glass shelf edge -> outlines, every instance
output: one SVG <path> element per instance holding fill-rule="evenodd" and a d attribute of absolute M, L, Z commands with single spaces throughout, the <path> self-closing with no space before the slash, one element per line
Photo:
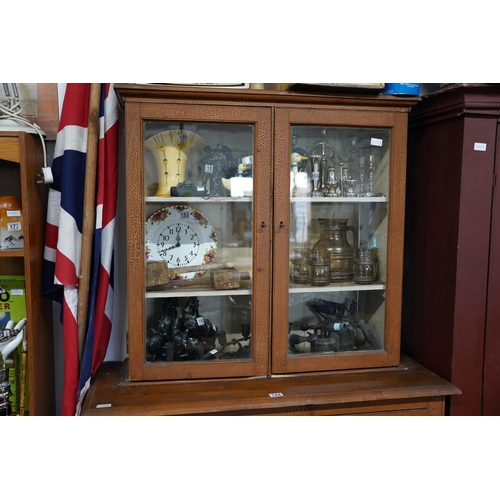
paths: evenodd
<path fill-rule="evenodd" d="M 252 289 L 243 289 L 221 290 L 207 289 L 203 290 L 187 287 L 187 288 L 165 291 L 148 291 L 145 295 L 146 299 L 153 298 L 181 297 L 200 296 L 215 296 L 242 295 L 252 295 Z"/>
<path fill-rule="evenodd" d="M 302 197 L 291 197 L 291 202 L 320 202 L 343 203 L 372 203 L 370 202 L 384 203 L 388 201 L 388 199 L 386 196 L 378 197 L 310 197 L 304 196 Z"/>
<path fill-rule="evenodd" d="M 210 202 L 212 203 L 217 202 L 221 203 L 244 202 L 252 202 L 252 197 L 213 197 L 209 198 L 197 197 L 158 197 L 150 196 L 145 198 L 145 202 L 150 203 L 173 203 L 177 204 L 192 203 L 203 203 Z"/>
<path fill-rule="evenodd" d="M 385 283 L 377 283 L 373 284 L 369 284 L 365 285 L 359 284 L 334 285 L 320 286 L 307 286 L 293 285 L 289 289 L 289 294 L 296 293 L 330 292 L 357 291 L 382 290 L 386 289 Z"/>

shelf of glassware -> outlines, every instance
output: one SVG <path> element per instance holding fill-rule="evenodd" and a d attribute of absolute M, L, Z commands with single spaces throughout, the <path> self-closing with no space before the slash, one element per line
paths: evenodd
<path fill-rule="evenodd" d="M 370 284 L 359 284 L 352 282 L 338 283 L 320 287 L 316 286 L 295 284 L 290 281 L 289 288 L 289 293 L 306 293 L 310 292 L 319 293 L 342 292 L 353 291 L 384 290 L 386 287 L 386 283 L 381 281 L 377 281 Z M 308 202 L 313 203 L 349 203 L 354 204 L 379 203 L 384 204 L 388 202 L 387 196 L 369 197 L 331 197 L 333 198 L 320 197 L 296 196 L 291 198 L 292 203 Z"/>

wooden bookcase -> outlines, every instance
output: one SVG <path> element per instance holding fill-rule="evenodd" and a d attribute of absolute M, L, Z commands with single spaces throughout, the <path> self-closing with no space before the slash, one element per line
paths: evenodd
<path fill-rule="evenodd" d="M 24 236 L 24 248 L 16 250 L 0 250 L 0 274 L 24 275 L 26 291 L 27 370 L 28 375 L 29 406 L 28 415 L 55 415 L 54 362 L 54 351 L 52 309 L 52 302 L 41 295 L 42 266 L 48 186 L 36 183 L 36 175 L 43 166 L 43 150 L 38 136 L 24 132 L 14 132 L 0 131 L 0 196 L 14 196 L 21 200 L 22 205 Z"/>

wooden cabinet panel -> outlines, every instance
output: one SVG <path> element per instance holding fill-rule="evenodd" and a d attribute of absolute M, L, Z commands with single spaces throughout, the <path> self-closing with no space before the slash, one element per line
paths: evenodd
<path fill-rule="evenodd" d="M 498 325 L 500 325 L 500 198 L 498 190 L 498 178 L 499 169 L 495 162 L 493 201 L 491 219 L 491 232 L 486 311 L 484 361 L 483 395 L 482 402 L 482 414 L 490 416 L 500 415 L 500 383 L 499 379 L 500 365 L 500 337 L 498 333 Z M 500 140 L 496 142 L 496 159 L 500 158 Z M 500 126 L 497 124 L 497 138 L 500 138 Z"/>
<path fill-rule="evenodd" d="M 498 250 L 495 234 L 498 218 L 492 209 L 495 192 L 493 188 L 498 153 L 498 119 L 500 108 L 500 90 L 497 86 L 481 85 L 461 85 L 426 96 L 410 113 L 408 149 L 408 172 L 406 218 L 405 269 L 402 344 L 403 351 L 462 390 L 462 395 L 452 396 L 449 411 L 451 415 L 477 415 L 490 413 L 483 409 L 483 384 L 487 382 L 490 392 L 493 384 L 488 363 L 494 363 L 495 319 L 487 320 L 487 313 L 495 314 L 495 269 Z"/>

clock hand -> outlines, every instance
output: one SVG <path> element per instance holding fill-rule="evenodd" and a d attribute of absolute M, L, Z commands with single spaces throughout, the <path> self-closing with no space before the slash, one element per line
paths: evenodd
<path fill-rule="evenodd" d="M 170 247 L 166 248 L 162 248 L 161 250 L 162 252 L 166 252 L 167 251 L 181 246 L 180 242 L 180 238 L 178 238 L 178 240 L 176 244 Z"/>
<path fill-rule="evenodd" d="M 177 243 L 174 245 L 167 248 L 163 248 L 162 247 L 161 252 L 164 252 L 163 253 L 172 249 L 180 247 L 181 245 L 180 240 L 181 242 L 181 238 L 180 234 L 177 234 L 176 239 Z"/>

